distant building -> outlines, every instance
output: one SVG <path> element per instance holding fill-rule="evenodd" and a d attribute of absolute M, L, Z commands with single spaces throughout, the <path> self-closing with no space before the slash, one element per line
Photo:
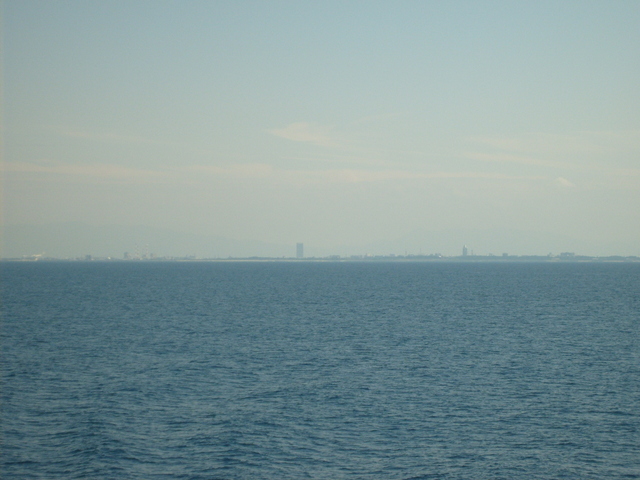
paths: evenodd
<path fill-rule="evenodd" d="M 296 248 L 296 258 L 300 259 L 304 258 L 304 248 L 303 243 L 297 243 Z"/>
<path fill-rule="evenodd" d="M 462 256 L 467 256 L 468 254 L 468 250 L 466 245 L 464 245 L 462 251 Z"/>

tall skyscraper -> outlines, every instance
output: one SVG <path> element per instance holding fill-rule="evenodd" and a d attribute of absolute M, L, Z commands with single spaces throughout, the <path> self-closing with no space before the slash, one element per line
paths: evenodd
<path fill-rule="evenodd" d="M 297 243 L 296 248 L 296 258 L 300 259 L 303 258 L 304 258 L 304 248 L 303 243 Z"/>
<path fill-rule="evenodd" d="M 467 256 L 468 254 L 468 250 L 466 245 L 464 245 L 462 251 L 462 256 Z"/>

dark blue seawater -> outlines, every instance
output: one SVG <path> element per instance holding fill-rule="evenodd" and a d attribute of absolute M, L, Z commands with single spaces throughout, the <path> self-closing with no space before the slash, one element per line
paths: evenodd
<path fill-rule="evenodd" d="M 640 478 L 640 264 L 384 263 L 2 263 L 2 409 L 1 478 L 6 479 L 541 479 L 607 479 Z"/>

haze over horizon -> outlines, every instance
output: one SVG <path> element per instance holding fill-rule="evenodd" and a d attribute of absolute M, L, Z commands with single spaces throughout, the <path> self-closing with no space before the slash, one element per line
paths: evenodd
<path fill-rule="evenodd" d="M 307 255 L 413 253 L 457 255 L 464 243 L 480 254 L 556 254 L 567 251 L 596 256 L 640 254 L 640 2 L 503 2 L 293 2 L 61 1 L 5 0 L 2 4 L 2 136 L 2 257 L 49 253 L 55 256 L 121 255 L 147 243 L 157 255 L 239 256 L 294 255 L 296 242 L 304 242 Z"/>

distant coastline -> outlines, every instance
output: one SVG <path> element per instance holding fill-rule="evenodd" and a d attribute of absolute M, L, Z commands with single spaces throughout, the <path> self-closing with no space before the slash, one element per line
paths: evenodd
<path fill-rule="evenodd" d="M 347 256 L 333 255 L 322 257 L 308 257 L 304 258 L 288 257 L 262 257 L 256 256 L 246 257 L 202 258 L 194 256 L 174 257 L 130 258 L 126 259 L 109 257 L 94 257 L 90 255 L 73 258 L 59 258 L 40 255 L 25 256 L 17 258 L 0 258 L 0 262 L 105 262 L 128 263 L 187 262 L 291 262 L 296 263 L 307 262 L 437 262 L 479 263 L 484 262 L 512 263 L 533 262 L 573 263 L 588 262 L 640 262 L 640 256 L 594 256 L 578 255 L 571 253 L 565 253 L 558 255 L 472 255 L 446 256 L 437 254 L 423 255 L 355 255 Z"/>

